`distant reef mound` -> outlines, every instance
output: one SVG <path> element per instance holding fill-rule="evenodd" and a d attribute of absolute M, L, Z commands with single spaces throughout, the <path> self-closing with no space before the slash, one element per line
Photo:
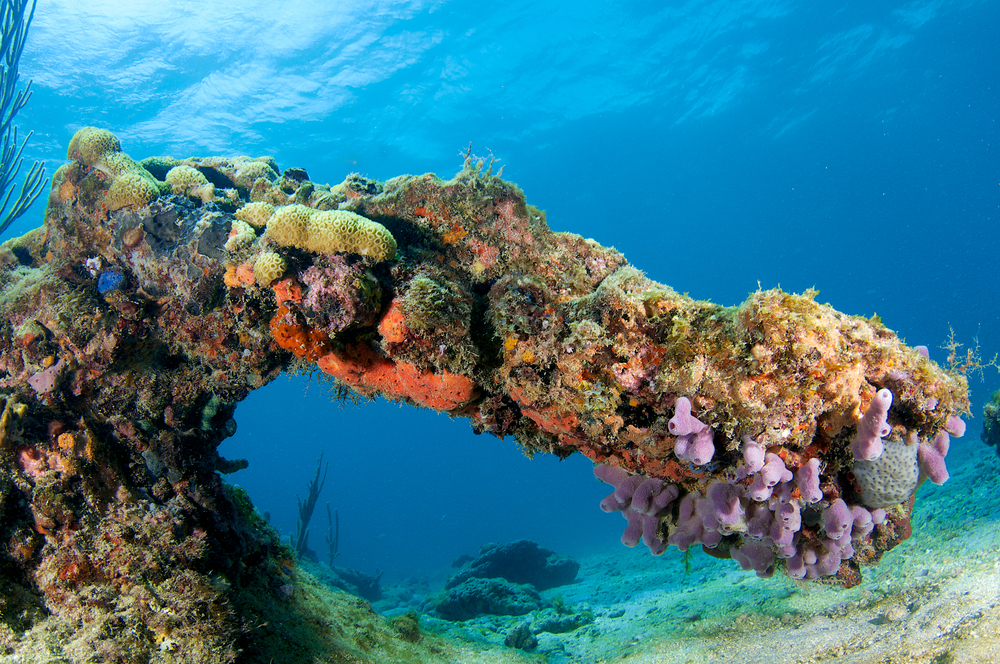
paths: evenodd
<path fill-rule="evenodd" d="M 217 445 L 235 432 L 234 409 L 249 393 L 287 370 L 322 373 L 344 397 L 381 397 L 468 418 L 476 432 L 515 437 L 526 453 L 585 454 L 613 491 L 600 507 L 626 517 L 625 545 L 645 544 L 654 554 L 697 546 L 765 576 L 776 572 L 849 585 L 909 534 L 913 492 L 920 481 L 944 482 L 949 435 L 961 435 L 969 405 L 966 380 L 904 344 L 878 320 L 844 315 L 806 295 L 760 290 L 734 308 L 694 300 L 645 277 L 618 252 L 575 234 L 553 232 L 520 190 L 470 155 L 454 179 L 406 175 L 381 183 L 353 173 L 336 186 L 312 183 L 304 169 L 280 169 L 271 158 L 132 159 L 109 130 L 90 127 L 80 130 L 53 179 L 44 226 L 0 247 L 0 567 L 0 649 L 29 661 L 213 662 L 474 661 L 488 655 L 406 630 L 405 638 L 363 602 L 324 587 L 302 571 L 241 490 L 223 483 L 219 474 L 243 465 L 218 457 Z M 672 246 L 667 232 L 660 237 L 665 261 L 673 254 L 712 248 Z"/>

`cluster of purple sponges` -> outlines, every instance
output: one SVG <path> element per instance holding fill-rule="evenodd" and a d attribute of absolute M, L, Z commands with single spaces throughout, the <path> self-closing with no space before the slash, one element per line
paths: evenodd
<path fill-rule="evenodd" d="M 891 427 L 888 423 L 888 413 L 894 398 L 890 390 L 883 388 L 876 393 L 858 425 L 856 435 L 852 442 L 852 452 L 856 459 L 869 461 L 876 460 L 881 456 L 884 449 L 883 440 L 891 431 Z M 917 454 L 921 472 L 934 483 L 941 486 L 949 477 L 945 461 L 950 445 L 949 434 L 958 437 L 964 436 L 966 425 L 959 416 L 949 415 L 943 430 L 930 442 L 921 442 L 916 432 L 910 432 L 907 445 L 919 445 Z"/>
<path fill-rule="evenodd" d="M 658 479 L 630 473 L 622 468 L 599 464 L 594 467 L 595 476 L 602 481 L 614 486 L 615 490 L 601 502 L 601 509 L 606 512 L 620 511 L 628 523 L 621 539 L 623 544 L 630 547 L 636 546 L 640 540 L 648 547 L 653 555 L 661 555 L 665 550 L 668 544 L 659 537 L 658 530 L 661 515 L 667 507 L 679 494 L 679 487 Z"/>
<path fill-rule="evenodd" d="M 813 578 L 836 574 L 842 561 L 854 555 L 852 538 L 868 536 L 875 524 L 884 518 L 884 511 L 871 512 L 859 506 L 849 507 L 840 498 L 820 512 L 825 537 L 820 542 L 800 543 L 797 536 L 802 526 L 801 505 L 821 501 L 819 459 L 811 459 L 793 474 L 778 455 L 764 452 L 763 447 L 749 438 L 744 438 L 743 462 L 732 481 L 714 481 L 707 485 L 704 493 L 693 492 L 682 495 L 679 486 L 619 468 L 598 464 L 593 471 L 599 479 L 614 486 L 614 490 L 600 505 L 605 512 L 621 511 L 628 523 L 621 542 L 634 547 L 641 541 L 657 556 L 671 544 L 683 551 L 696 544 L 715 549 L 727 535 L 740 534 L 741 540 L 728 551 L 745 570 L 753 570 L 760 576 L 771 576 L 777 559 L 785 559 L 788 572 L 793 578 Z M 664 540 L 659 529 L 663 518 L 672 519 L 669 536 Z M 748 489 L 737 482 L 752 474 L 755 480 Z M 798 487 L 799 498 L 793 494 Z"/>
<path fill-rule="evenodd" d="M 837 575 L 843 562 L 855 556 L 854 541 L 867 537 L 887 517 L 884 509 L 869 510 L 860 505 L 849 505 L 835 494 L 824 507 L 820 458 L 811 458 L 792 468 L 786 467 L 784 460 L 750 437 L 743 436 L 742 461 L 726 479 L 710 481 L 701 490 L 684 493 L 680 486 L 610 466 L 596 465 L 595 476 L 616 488 L 600 505 L 606 512 L 621 511 L 628 522 L 622 541 L 632 547 L 643 541 L 654 555 L 660 555 L 671 544 L 683 551 L 698 543 L 709 549 L 719 546 L 726 536 L 737 536 L 728 553 L 744 570 L 753 570 L 760 576 L 771 576 L 778 560 L 783 558 L 788 575 L 796 579 Z M 680 397 L 668 428 L 677 437 L 675 456 L 698 466 L 709 463 L 715 452 L 712 429 L 692 415 L 690 399 Z M 887 417 L 894 397 L 887 388 L 876 393 L 862 418 L 851 448 L 858 459 L 878 459 L 883 451 L 883 438 L 891 433 Z M 913 432 L 913 444 L 919 444 L 920 469 L 932 481 L 939 484 L 948 478 L 943 459 L 948 452 L 949 434 L 961 435 L 966 427 L 960 418 L 951 416 L 942 432 L 930 443 L 921 443 Z M 811 505 L 818 532 L 807 540 L 800 537 L 803 521 L 803 509 Z M 671 521 L 668 528 L 660 528 L 663 519 Z"/>

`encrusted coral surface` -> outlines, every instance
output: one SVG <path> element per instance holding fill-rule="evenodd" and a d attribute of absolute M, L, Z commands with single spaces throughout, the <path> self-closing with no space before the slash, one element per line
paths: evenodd
<path fill-rule="evenodd" d="M 695 301 L 645 277 L 618 252 L 571 233 L 553 233 L 517 188 L 468 163 L 454 179 L 404 176 L 381 184 L 353 174 L 336 186 L 313 184 L 300 168 L 283 172 L 269 159 L 144 159 L 151 180 L 181 165 L 197 170 L 221 195 L 202 199 L 168 194 L 118 207 L 103 157 L 118 153 L 116 138 L 95 130 L 75 138 L 70 162 L 54 178 L 44 228 L 6 243 L 0 253 L 0 456 L 5 597 L 0 643 L 13 653 L 28 629 L 73 632 L 80 657 L 149 661 L 230 661 L 239 651 L 291 662 L 363 647 L 346 636 L 303 641 L 295 631 L 316 609 L 287 599 L 288 555 L 239 494 L 221 484 L 217 470 L 230 467 L 214 450 L 234 430 L 233 411 L 240 400 L 290 366 L 321 369 L 347 388 L 469 417 L 476 431 L 515 436 L 526 451 L 587 455 L 616 490 L 603 506 L 629 517 L 628 542 L 646 541 L 652 550 L 699 543 L 764 575 L 784 567 L 792 576 L 833 577 L 846 584 L 909 534 L 909 500 L 869 512 L 853 473 L 852 443 L 860 434 L 920 447 L 921 469 L 943 482 L 947 437 L 968 407 L 966 382 L 905 345 L 878 321 L 843 315 L 805 295 L 760 290 L 736 308 Z M 323 254 L 255 232 L 275 209 L 295 205 L 354 214 L 393 240 L 393 249 L 360 255 L 358 243 L 326 246 Z M 404 659 L 374 616 L 351 617 L 371 626 L 368 647 Z M 97 290 L 101 273 L 121 272 L 117 288 Z M 883 388 L 893 396 L 887 413 L 870 406 Z M 257 278 L 253 267 L 262 259 L 283 268 Z M 417 643 L 405 657 L 428 657 Z"/>

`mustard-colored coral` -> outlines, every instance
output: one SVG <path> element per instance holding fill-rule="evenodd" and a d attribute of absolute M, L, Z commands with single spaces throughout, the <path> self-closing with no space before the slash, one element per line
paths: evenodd
<path fill-rule="evenodd" d="M 230 236 L 224 246 L 225 249 L 230 252 L 236 252 L 251 245 L 256 238 L 256 233 L 251 225 L 241 220 L 237 219 L 232 224 Z"/>
<path fill-rule="evenodd" d="M 93 166 L 104 156 L 111 153 L 120 152 L 121 148 L 120 143 L 116 136 L 107 130 L 90 126 L 81 128 L 72 138 L 67 151 L 67 159 L 80 159 L 88 166 Z"/>
<path fill-rule="evenodd" d="M 280 255 L 274 252 L 262 252 L 257 258 L 254 264 L 254 278 L 261 286 L 268 286 L 283 275 L 287 268 L 285 261 Z"/>
<path fill-rule="evenodd" d="M 179 165 L 170 169 L 165 176 L 166 181 L 171 187 L 172 193 L 198 199 L 205 203 L 211 202 L 215 195 L 215 188 L 199 170 L 188 165 Z"/>
<path fill-rule="evenodd" d="M 157 198 L 160 192 L 155 178 L 144 168 L 128 155 L 122 152 L 119 140 L 109 131 L 93 127 L 83 127 L 71 139 L 67 154 L 69 159 L 78 159 L 88 166 L 96 168 L 109 176 L 111 181 L 104 202 L 110 212 L 129 206 L 143 206 Z"/>
<path fill-rule="evenodd" d="M 240 220 L 247 223 L 255 228 L 262 228 L 266 226 L 268 220 L 276 209 L 271 204 L 264 202 L 252 202 L 245 205 L 235 212 L 235 217 Z"/>
<path fill-rule="evenodd" d="M 193 186 L 198 186 L 209 183 L 207 179 L 199 170 L 187 165 L 179 165 L 170 169 L 166 174 L 165 181 L 173 187 L 178 187 L 185 188 Z"/>
<path fill-rule="evenodd" d="M 270 165 L 274 161 L 269 158 L 260 158 L 254 159 L 247 157 L 238 157 L 233 160 L 234 167 L 236 167 L 235 182 L 238 186 L 248 189 L 252 188 L 254 183 L 260 178 L 264 178 L 271 182 L 277 179 L 278 175 L 274 168 Z"/>
<path fill-rule="evenodd" d="M 397 245 L 391 233 L 382 225 L 349 211 L 339 210 L 319 211 L 299 204 L 278 207 L 267 223 L 267 234 L 282 246 L 293 246 L 313 252 L 328 254 L 346 252 L 369 256 L 377 260 L 391 260 L 395 255 Z"/>
<path fill-rule="evenodd" d="M 113 181 L 105 199 L 108 210 L 113 211 L 129 206 L 144 206 L 156 199 L 160 193 L 156 183 L 138 173 L 130 173 Z"/>

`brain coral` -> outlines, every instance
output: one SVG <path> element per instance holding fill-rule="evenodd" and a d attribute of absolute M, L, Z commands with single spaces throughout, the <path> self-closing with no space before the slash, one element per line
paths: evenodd
<path fill-rule="evenodd" d="M 300 204 L 278 207 L 267 223 L 267 234 L 282 246 L 293 246 L 317 253 L 329 254 L 344 252 L 366 255 L 378 260 L 388 260 L 394 258 L 397 246 L 394 238 L 385 227 L 352 212 L 341 210 L 318 211 Z"/>
<path fill-rule="evenodd" d="M 131 173 L 114 179 L 106 195 L 106 203 L 109 210 L 114 211 L 129 206 L 143 206 L 156 199 L 159 194 L 159 190 L 154 181 L 137 173 Z"/>
<path fill-rule="evenodd" d="M 248 247 L 253 243 L 256 238 L 256 234 L 252 226 L 241 220 L 237 219 L 232 222 L 230 235 L 223 247 L 228 251 L 235 252 Z"/>
<path fill-rule="evenodd" d="M 94 166 L 104 155 L 121 151 L 120 142 L 114 134 L 107 130 L 90 126 L 81 128 L 72 138 L 67 151 L 67 159 L 80 159 L 88 166 Z"/>
<path fill-rule="evenodd" d="M 148 204 L 159 196 L 159 188 L 155 179 L 149 172 L 121 150 L 120 142 L 112 133 L 106 130 L 93 127 L 84 127 L 77 132 L 71 140 L 67 153 L 68 159 L 78 159 L 88 166 L 94 167 L 110 175 L 110 182 L 105 200 L 108 210 L 113 211 L 129 206 L 140 206 Z"/>
<path fill-rule="evenodd" d="M 254 264 L 254 278 L 261 286 L 268 286 L 283 275 L 286 270 L 286 264 L 283 258 L 278 254 L 274 252 L 262 252 L 257 258 Z"/>
<path fill-rule="evenodd" d="M 207 179 L 199 170 L 187 165 L 179 165 L 170 169 L 167 173 L 165 177 L 166 182 L 175 188 L 179 187 L 184 188 L 203 185 L 208 183 Z"/>
<path fill-rule="evenodd" d="M 853 472 L 861 489 L 861 499 L 866 506 L 874 508 L 885 507 L 901 503 L 909 499 L 917 487 L 920 470 L 918 462 L 918 444 L 908 444 L 901 440 L 883 440 L 884 450 L 877 460 L 859 460 L 854 463 Z"/>
<path fill-rule="evenodd" d="M 269 158 L 264 158 L 254 159 L 247 157 L 236 157 L 233 161 L 236 168 L 235 179 L 237 186 L 249 189 L 253 187 L 254 182 L 260 178 L 264 178 L 270 181 L 277 180 L 278 174 L 269 163 Z"/>
<path fill-rule="evenodd" d="M 154 156 L 145 158 L 139 161 L 141 166 L 151 173 L 156 179 L 162 179 L 170 169 L 182 163 L 178 159 L 167 156 Z"/>
<path fill-rule="evenodd" d="M 165 176 L 166 180 L 174 194 L 186 196 L 199 199 L 206 203 L 210 202 L 215 196 L 215 188 L 199 170 L 188 165 L 179 165 L 170 169 Z"/>
<path fill-rule="evenodd" d="M 247 223 L 255 228 L 262 228 L 266 225 L 269 218 L 274 213 L 275 209 L 271 204 L 264 202 L 253 202 L 245 205 L 235 212 L 235 217 L 240 220 Z"/>

